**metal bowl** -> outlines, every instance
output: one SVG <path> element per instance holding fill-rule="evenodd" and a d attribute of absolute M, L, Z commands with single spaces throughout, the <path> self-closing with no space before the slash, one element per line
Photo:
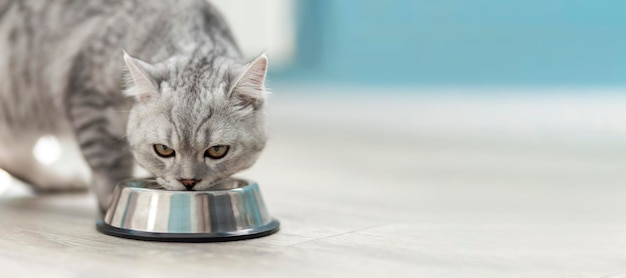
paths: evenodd
<path fill-rule="evenodd" d="M 152 179 L 129 180 L 118 184 L 114 190 L 112 202 L 103 219 L 98 221 L 96 226 L 99 231 L 106 234 L 121 237 L 134 239 L 159 241 L 196 242 L 227 241 L 253 238 L 268 235 L 277 231 L 279 227 L 279 221 L 270 218 L 260 193 L 258 184 L 247 180 L 231 178 L 224 180 L 207 191 L 171 191 L 165 190 Z"/>

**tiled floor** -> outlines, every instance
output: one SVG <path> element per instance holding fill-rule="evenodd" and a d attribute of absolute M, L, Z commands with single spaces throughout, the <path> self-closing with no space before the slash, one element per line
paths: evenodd
<path fill-rule="evenodd" d="M 276 94 L 272 96 L 272 138 L 261 160 L 245 176 L 258 180 L 271 213 L 282 222 L 281 232 L 268 237 L 238 242 L 202 244 L 183 244 L 144 242 L 114 238 L 100 234 L 93 228 L 96 215 L 92 198 L 86 195 L 31 197 L 13 185 L 0 200 L 0 271 L 14 277 L 172 277 L 245 276 L 264 277 L 563 277 L 626 277 L 626 219 L 625 214 L 626 122 L 620 106 L 626 99 L 613 93 L 601 96 L 579 92 L 566 98 L 561 91 L 548 94 L 533 92 L 511 97 L 496 97 L 494 93 L 457 93 L 453 90 L 391 98 L 380 92 L 356 92 L 338 97 L 326 92 L 322 94 Z"/>

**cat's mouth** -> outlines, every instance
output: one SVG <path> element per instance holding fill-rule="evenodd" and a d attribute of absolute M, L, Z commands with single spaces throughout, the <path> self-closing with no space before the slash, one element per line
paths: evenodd
<path fill-rule="evenodd" d="M 158 177 L 156 180 L 163 190 L 180 191 L 187 191 L 187 189 L 183 184 L 176 180 L 175 179 L 165 178 Z"/>
<path fill-rule="evenodd" d="M 198 180 L 194 185 L 187 184 L 187 186 L 181 181 L 177 179 L 173 178 L 165 177 L 167 178 L 157 178 L 156 181 L 161 187 L 160 189 L 166 190 L 177 191 L 201 191 L 209 189 L 214 186 L 214 180 L 204 180 L 206 179 Z"/>
<path fill-rule="evenodd" d="M 170 180 L 169 178 L 156 178 L 156 183 L 151 184 L 151 189 L 157 189 L 175 191 L 195 191 L 216 190 L 220 190 L 231 189 L 237 187 L 237 185 L 233 184 L 232 179 L 226 178 L 215 180 L 203 180 L 191 188 L 185 187 L 182 183 L 175 179 Z"/>

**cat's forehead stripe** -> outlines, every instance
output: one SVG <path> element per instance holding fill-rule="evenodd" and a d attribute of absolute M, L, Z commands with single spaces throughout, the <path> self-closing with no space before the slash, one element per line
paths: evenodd
<path fill-rule="evenodd" d="M 174 142 L 171 143 L 179 144 L 183 141 L 180 133 L 178 127 L 174 118 L 175 117 L 173 108 L 170 108 L 168 118 L 169 121 L 171 126 L 171 130 L 175 131 L 174 132 L 172 135 L 173 140 L 172 141 Z M 173 136 L 175 133 L 176 135 L 176 137 Z"/>
<path fill-rule="evenodd" d="M 206 117 L 201 121 L 197 124 L 197 127 L 194 133 L 196 139 L 199 139 L 203 141 L 207 141 L 205 139 L 206 135 L 200 133 L 202 127 L 206 126 L 207 124 L 210 120 L 213 115 L 213 110 L 211 109 L 206 109 L 209 111 Z"/>
<path fill-rule="evenodd" d="M 238 75 L 238 67 L 234 66 L 229 63 L 221 62 L 224 58 L 214 54 L 200 57 L 202 58 L 191 59 L 184 64 L 181 69 L 177 69 L 176 74 L 171 76 L 172 89 L 177 92 L 184 93 L 184 96 L 192 98 L 211 93 L 221 88 L 229 89 Z"/>

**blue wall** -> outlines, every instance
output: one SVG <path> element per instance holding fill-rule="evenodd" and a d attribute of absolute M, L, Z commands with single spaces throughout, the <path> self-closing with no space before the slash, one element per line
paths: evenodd
<path fill-rule="evenodd" d="M 594 0 L 464 0 L 300 0 L 297 5 L 298 39 L 298 52 L 293 69 L 280 73 L 274 73 L 276 79 L 385 84 L 549 84 L 626 85 L 626 1 Z"/>

